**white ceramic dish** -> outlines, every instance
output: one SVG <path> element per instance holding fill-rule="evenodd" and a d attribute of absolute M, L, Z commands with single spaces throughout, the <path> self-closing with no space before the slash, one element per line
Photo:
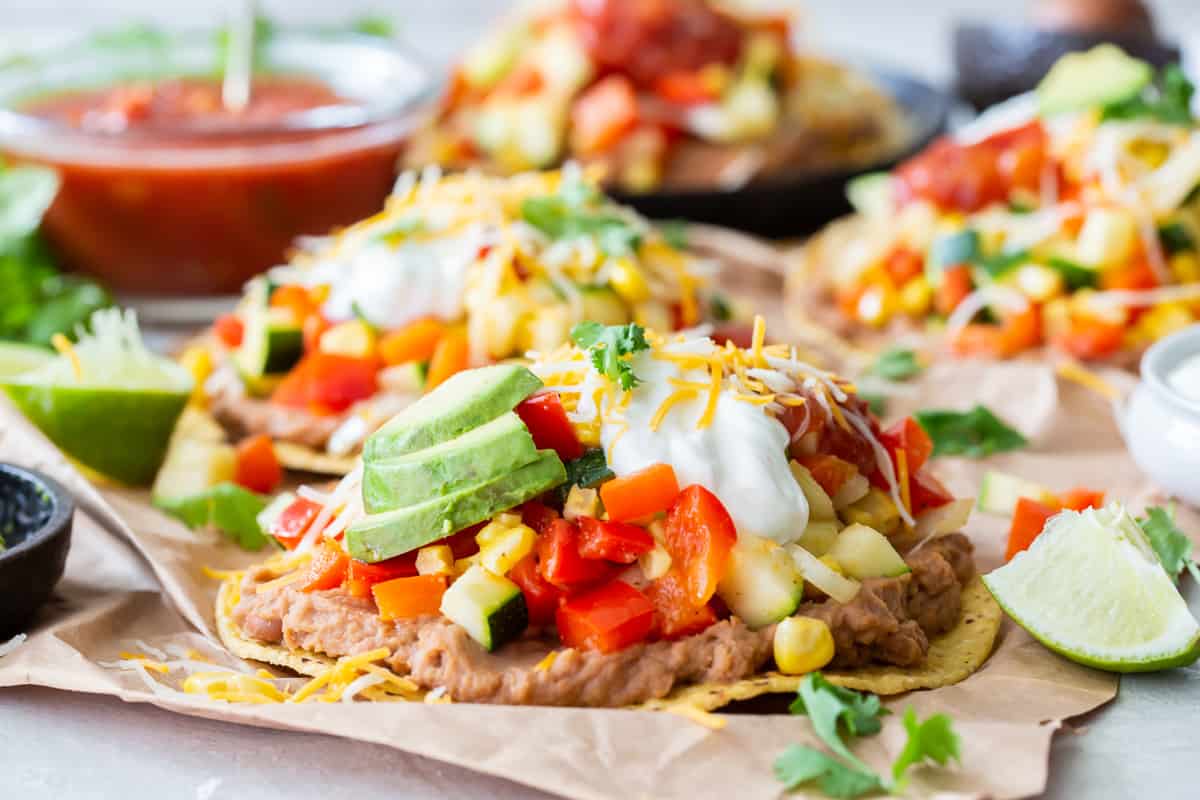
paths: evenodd
<path fill-rule="evenodd" d="M 1128 448 L 1142 471 L 1163 489 L 1191 505 L 1200 507 L 1200 400 L 1188 398 L 1171 386 L 1169 377 L 1185 360 L 1200 354 L 1200 324 L 1189 327 L 1157 343 L 1146 352 L 1141 363 L 1141 380 L 1121 414 L 1121 426 Z"/>

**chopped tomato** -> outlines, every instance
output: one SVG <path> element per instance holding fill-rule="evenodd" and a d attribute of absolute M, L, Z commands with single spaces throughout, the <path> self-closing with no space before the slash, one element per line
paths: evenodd
<path fill-rule="evenodd" d="M 1075 488 L 1060 494 L 1059 499 L 1063 508 L 1078 511 L 1082 511 L 1088 508 L 1099 508 L 1103 507 L 1106 495 L 1105 491 L 1097 491 L 1084 488 Z"/>
<path fill-rule="evenodd" d="M 571 111 L 571 132 L 574 148 L 580 155 L 595 155 L 607 152 L 627 133 L 636 127 L 638 119 L 637 99 L 633 84 L 627 77 L 617 74 L 612 74 L 596 83 L 582 94 L 575 102 Z"/>
<path fill-rule="evenodd" d="M 652 635 L 656 638 L 675 639 L 701 632 L 717 621 L 717 615 L 709 604 L 696 607 L 689 598 L 685 578 L 677 568 L 672 567 L 668 572 L 647 586 L 644 592 L 654 606 L 654 624 Z"/>
<path fill-rule="evenodd" d="M 559 512 L 537 501 L 527 501 L 520 509 L 523 523 L 539 534 L 545 534 L 552 523 L 560 518 Z"/>
<path fill-rule="evenodd" d="M 605 653 L 616 652 L 645 640 L 652 629 L 654 618 L 654 606 L 644 594 L 623 581 L 612 581 L 598 588 L 565 600 L 558 608 L 556 618 L 559 635 L 564 645 L 581 650 L 593 650 Z"/>
<path fill-rule="evenodd" d="M 736 528 L 728 512 L 717 497 L 700 485 L 692 485 L 682 491 L 668 513 L 666 528 L 666 547 L 671 556 L 673 565 L 679 569 L 684 580 L 687 598 L 698 608 L 708 603 L 725 573 L 732 549 L 737 539 Z"/>
<path fill-rule="evenodd" d="M 676 70 L 662 75 L 655 80 L 653 86 L 655 94 L 669 102 L 681 105 L 699 105 L 719 99 L 719 92 L 715 90 L 712 81 L 706 79 L 703 71 Z"/>
<path fill-rule="evenodd" d="M 431 391 L 446 380 L 469 366 L 470 354 L 469 344 L 465 335 L 457 330 L 445 334 L 438 342 L 431 356 L 425 383 L 425 391 Z"/>
<path fill-rule="evenodd" d="M 310 316 L 318 312 L 320 305 L 313 293 L 306 287 L 298 285 L 284 285 L 278 287 L 272 292 L 269 303 L 272 308 L 284 308 L 290 310 L 296 324 L 301 324 Z"/>
<path fill-rule="evenodd" d="M 515 565 L 506 576 L 520 587 L 525 599 L 531 625 L 548 625 L 554 622 L 557 609 L 564 592 L 544 579 L 540 573 L 536 556 L 531 553 Z"/>
<path fill-rule="evenodd" d="M 399 329 L 388 333 L 379 340 L 379 352 L 384 363 L 390 366 L 411 362 L 426 362 L 430 360 L 445 329 L 444 324 L 436 318 L 428 317 L 414 321 Z"/>
<path fill-rule="evenodd" d="M 228 348 L 236 348 L 241 345 L 244 335 L 244 324 L 240 318 L 233 314 L 226 314 L 220 316 L 215 320 L 213 330 L 218 339 Z"/>
<path fill-rule="evenodd" d="M 269 533 L 287 549 L 292 550 L 299 544 L 313 520 L 317 517 L 322 509 L 320 504 L 302 497 L 298 497 L 282 511 L 272 524 Z"/>
<path fill-rule="evenodd" d="M 304 352 L 310 353 L 318 350 L 321 336 L 332 327 L 332 323 L 319 313 L 315 313 L 304 320 L 301 327 Z"/>
<path fill-rule="evenodd" d="M 563 461 L 570 461 L 578 458 L 583 454 L 584 450 L 562 404 L 558 393 L 550 390 L 538 392 L 521 402 L 515 410 L 528 429 L 538 449 L 550 449 L 555 451 Z"/>
<path fill-rule="evenodd" d="M 943 506 L 954 500 L 954 496 L 926 468 L 910 475 L 910 495 L 911 511 L 914 516 L 919 514 L 926 510 Z"/>
<path fill-rule="evenodd" d="M 919 253 L 906 247 L 901 246 L 893 250 L 884 262 L 884 268 L 897 287 L 902 286 L 915 277 L 923 273 L 925 268 L 925 258 Z"/>
<path fill-rule="evenodd" d="M 368 586 L 397 578 L 417 576 L 416 560 L 417 552 L 413 551 L 386 560 L 374 563 L 367 563 L 352 558 L 349 563 L 347 572 L 348 580 L 358 581 L 364 583 Z"/>
<path fill-rule="evenodd" d="M 858 467 L 854 464 L 832 455 L 823 454 L 801 455 L 797 460 L 808 469 L 814 479 L 829 496 L 833 497 L 845 483 L 859 473 Z"/>
<path fill-rule="evenodd" d="M 283 480 L 283 471 L 276 455 L 271 438 L 264 433 L 242 440 L 236 448 L 235 483 L 249 490 L 263 494 L 273 493 Z"/>
<path fill-rule="evenodd" d="M 612 579 L 620 570 L 619 566 L 603 561 L 583 558 L 579 550 L 581 534 L 578 527 L 567 520 L 560 519 L 552 522 L 545 533 L 539 537 L 537 544 L 538 565 L 542 576 L 545 580 L 563 590 L 575 590 Z"/>
<path fill-rule="evenodd" d="M 326 415 L 340 413 L 358 401 L 373 396 L 378 390 L 376 361 L 316 351 L 306 355 L 282 381 L 272 395 L 272 402 L 285 406 L 305 409 L 313 413 Z"/>
<path fill-rule="evenodd" d="M 1085 317 L 1075 317 L 1068 330 L 1053 339 L 1054 344 L 1071 355 L 1084 360 L 1101 359 L 1112 355 L 1122 347 L 1125 331 L 1124 326 Z"/>
<path fill-rule="evenodd" d="M 933 443 L 927 433 L 912 416 L 899 421 L 881 433 L 879 437 L 880 441 L 892 456 L 894 464 L 896 460 L 895 452 L 902 450 L 906 453 L 907 468 L 910 475 L 915 475 L 927 462 L 933 450 Z"/>
<path fill-rule="evenodd" d="M 627 523 L 597 520 L 589 517 L 582 517 L 577 520 L 580 531 L 579 553 L 583 558 L 605 560 L 623 564 L 633 563 L 641 555 L 654 549 L 655 542 L 650 533 L 643 528 Z"/>
<path fill-rule="evenodd" d="M 350 558 L 337 543 L 326 541 L 315 551 L 307 568 L 307 574 L 299 587 L 302 591 L 308 592 L 332 589 L 341 586 L 347 575 Z"/>
<path fill-rule="evenodd" d="M 667 510 L 680 492 L 674 470 L 669 464 L 656 464 L 639 471 L 605 482 L 600 488 L 601 499 L 611 520 L 625 522 L 634 520 Z"/>
<path fill-rule="evenodd" d="M 1138 258 L 1117 268 L 1106 268 L 1100 272 L 1100 285 L 1103 290 L 1143 290 L 1156 288 L 1160 283 L 1148 260 L 1144 258 Z"/>
<path fill-rule="evenodd" d="M 1050 506 L 1031 499 L 1022 497 L 1018 499 L 1010 529 L 1005 558 L 1006 562 L 1010 560 L 1019 552 L 1026 550 L 1043 530 L 1048 520 L 1059 512 L 1059 508 Z"/>
<path fill-rule="evenodd" d="M 374 584 L 371 588 L 381 618 L 385 620 L 398 620 L 439 614 L 442 597 L 447 587 L 446 575 L 420 575 L 410 577 L 401 577 Z"/>
<path fill-rule="evenodd" d="M 941 314 L 948 316 L 971 293 L 972 285 L 970 270 L 967 265 L 956 265 L 943 271 L 940 284 L 937 290 L 935 301 L 936 310 Z"/>

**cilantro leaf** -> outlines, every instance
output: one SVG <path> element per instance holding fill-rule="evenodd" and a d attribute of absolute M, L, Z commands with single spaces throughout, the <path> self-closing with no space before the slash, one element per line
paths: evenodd
<path fill-rule="evenodd" d="M 917 412 L 914 417 L 930 437 L 934 445 L 932 456 L 959 455 L 971 458 L 983 458 L 993 454 L 1022 448 L 1028 444 L 1027 440 L 1018 432 L 1007 425 L 984 406 L 977 405 L 969 411 L 929 410 Z"/>
<path fill-rule="evenodd" d="M 924 367 L 915 351 L 905 348 L 896 347 L 887 350 L 879 355 L 874 363 L 868 368 L 867 373 L 890 381 L 904 381 L 917 376 L 923 371 Z"/>
<path fill-rule="evenodd" d="M 880 717 L 888 712 L 881 707 L 879 696 L 864 694 L 833 685 L 819 673 L 810 673 L 800 684 L 797 698 L 789 708 L 790 713 L 808 715 L 817 735 L 832 750 L 861 769 L 869 771 L 868 767 L 856 757 L 842 741 L 838 728 L 839 722 L 844 723 L 848 733 L 853 736 L 873 735 L 881 729 Z"/>
<path fill-rule="evenodd" d="M 914 709 L 910 705 L 902 719 L 908 738 L 904 748 L 893 764 L 892 776 L 897 786 L 902 785 L 907 770 L 912 766 L 930 759 L 943 767 L 952 758 L 961 762 L 959 737 L 953 729 L 952 721 L 945 714 L 934 714 L 923 722 L 919 722 Z"/>
<path fill-rule="evenodd" d="M 618 383 L 623 390 L 629 391 L 641 382 L 634 373 L 628 357 L 636 353 L 649 349 L 643 328 L 633 323 L 617 326 L 605 326 L 589 320 L 573 326 L 570 339 L 578 346 L 588 352 L 593 366 L 597 372 Z"/>
<path fill-rule="evenodd" d="M 1134 97 L 1107 105 L 1102 110 L 1101 121 L 1149 118 L 1170 124 L 1187 125 L 1192 123 L 1191 102 L 1196 89 L 1178 64 L 1170 64 L 1163 68 L 1156 81 Z"/>
<path fill-rule="evenodd" d="M 1200 569 L 1191 557 L 1193 546 L 1192 542 L 1175 524 L 1168 512 L 1158 506 L 1147 509 L 1147 517 L 1138 520 L 1139 525 L 1145 533 L 1165 570 L 1175 581 L 1185 566 L 1194 577 L 1200 583 Z"/>
<path fill-rule="evenodd" d="M 197 494 L 178 498 L 158 498 L 153 501 L 156 506 L 179 519 L 190 528 L 210 527 L 219 531 L 245 550 L 257 551 L 273 540 L 266 536 L 256 518 L 268 506 L 268 498 L 232 483 L 223 482 Z"/>
<path fill-rule="evenodd" d="M 628 220 L 613 211 L 604 209 L 604 197 L 591 185 L 580 179 L 564 181 L 556 194 L 527 198 L 522 205 L 522 219 L 552 239 L 571 238 L 581 236 L 592 236 L 602 251 L 611 257 L 631 256 L 640 245 L 642 235 Z"/>
<path fill-rule="evenodd" d="M 861 771 L 850 768 L 828 755 L 810 747 L 792 744 L 774 761 L 775 776 L 790 790 L 810 781 L 817 780 L 821 791 L 831 797 L 851 800 L 873 792 L 880 791 L 883 787 L 877 775 L 869 771 Z"/>

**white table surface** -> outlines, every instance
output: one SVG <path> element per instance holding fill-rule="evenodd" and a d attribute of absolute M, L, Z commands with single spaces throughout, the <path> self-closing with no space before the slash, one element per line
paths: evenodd
<path fill-rule="evenodd" d="M 407 799 L 433 797 L 494 798 L 501 800 L 547 797 L 520 786 L 378 746 L 307 734 L 263 730 L 180 716 L 148 706 L 125 704 L 116 699 L 25 687 L 0 690 L 0 799 L 119 798 L 123 800 L 221 800 L 228 798 L 299 800 L 336 797 Z M 1172 800 L 1198 797 L 1196 716 L 1200 709 L 1200 666 L 1163 674 L 1125 678 L 1117 701 L 1075 723 L 1077 730 L 1059 735 L 1054 742 L 1048 798 L 1110 800 L 1138 797 Z M 808 0 L 808 37 L 828 50 L 871 56 L 887 63 L 900 64 L 929 79 L 944 80 L 951 70 L 947 35 L 951 19 L 960 16 L 1019 17 L 1026 4 L 978 0 Z M 435 59 L 444 60 L 485 26 L 490 15 L 507 4 L 498 0 L 444 0 L 440 3 L 387 0 L 264 0 L 266 11 L 292 19 L 327 20 L 365 11 L 383 11 L 401 20 L 410 40 Z M 3 0 L 0 44 L 28 41 L 69 21 L 73 26 L 106 25 L 131 17 L 179 25 L 204 24 L 222 4 L 195 0 Z M 1155 4 L 1162 28 L 1181 40 L 1200 41 L 1200 0 L 1164 0 Z M 1200 592 L 1191 587 L 1192 610 L 1200 615 Z"/>

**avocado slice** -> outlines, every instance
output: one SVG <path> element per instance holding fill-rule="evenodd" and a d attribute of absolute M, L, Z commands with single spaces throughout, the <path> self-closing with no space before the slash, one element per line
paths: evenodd
<path fill-rule="evenodd" d="M 525 425 L 514 412 L 510 411 L 476 429 L 438 445 L 392 459 L 364 462 L 362 493 L 366 511 L 372 514 L 395 510 L 490 481 L 536 460 L 538 453 L 532 437 Z"/>
<path fill-rule="evenodd" d="M 387 423 L 367 439 L 364 448 L 364 462 L 378 461 L 405 455 L 438 445 L 493 420 L 512 409 L 532 393 L 543 387 L 542 381 L 528 369 L 520 365 L 500 364 L 458 373 Z"/>
<path fill-rule="evenodd" d="M 1049 115 L 1107 106 L 1128 100 L 1138 95 L 1153 80 L 1154 71 L 1150 64 L 1130 56 L 1114 44 L 1104 44 L 1082 53 L 1071 53 L 1058 60 L 1036 89 L 1040 114 Z"/>
<path fill-rule="evenodd" d="M 372 564 L 411 551 L 489 518 L 499 512 L 513 508 L 562 483 L 566 478 L 565 468 L 556 453 L 544 449 L 533 462 L 493 480 L 402 509 L 368 516 L 350 526 L 345 533 L 345 546 L 351 557 Z"/>

